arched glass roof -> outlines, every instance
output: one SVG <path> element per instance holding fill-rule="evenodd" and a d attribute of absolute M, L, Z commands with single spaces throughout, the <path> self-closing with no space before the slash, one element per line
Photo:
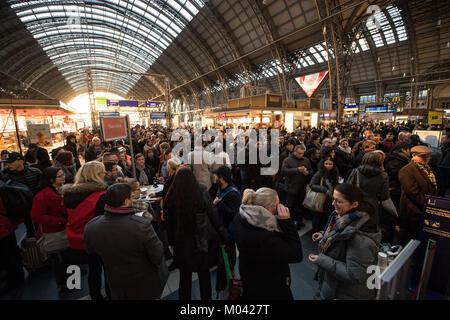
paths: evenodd
<path fill-rule="evenodd" d="M 193 0 L 142 1 L 138 0 L 79 0 L 65 1 L 61 0 L 37 1 L 7 0 L 11 7 L 74 90 L 79 91 L 86 88 L 85 68 L 104 67 L 139 72 L 146 72 L 163 52 L 200 10 L 204 5 L 203 1 Z M 93 76 L 94 88 L 110 89 L 126 94 L 140 78 L 140 75 L 114 74 L 104 71 L 94 71 Z"/>

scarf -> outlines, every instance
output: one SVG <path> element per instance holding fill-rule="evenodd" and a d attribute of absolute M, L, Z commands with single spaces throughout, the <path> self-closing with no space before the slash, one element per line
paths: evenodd
<path fill-rule="evenodd" d="M 434 187 L 436 190 L 437 188 L 437 184 L 435 176 L 432 170 L 429 166 L 428 164 L 424 165 L 418 162 L 413 159 L 412 162 L 414 162 L 417 167 L 418 167 L 420 171 L 426 175 L 431 183 Z"/>
<path fill-rule="evenodd" d="M 276 217 L 266 209 L 264 207 L 255 205 L 241 205 L 239 212 L 241 217 L 245 219 L 250 225 L 270 231 L 282 232 L 278 225 L 278 222 Z"/>
<path fill-rule="evenodd" d="M 341 146 L 339 146 L 339 149 L 348 154 L 351 154 L 352 149 L 350 147 L 344 148 Z"/>
<path fill-rule="evenodd" d="M 140 184 L 145 185 L 149 185 L 150 183 L 147 174 L 145 172 L 145 166 L 141 168 L 136 168 L 140 171 L 139 176 L 139 180 Z"/>
<path fill-rule="evenodd" d="M 352 211 L 340 217 L 336 212 L 332 219 L 330 219 L 323 237 L 319 244 L 319 249 L 321 253 L 324 253 L 339 233 L 340 233 L 350 224 L 366 215 L 366 213 L 358 211 Z"/>

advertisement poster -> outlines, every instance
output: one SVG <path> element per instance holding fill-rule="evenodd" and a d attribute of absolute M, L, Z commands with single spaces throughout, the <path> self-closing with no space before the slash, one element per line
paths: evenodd
<path fill-rule="evenodd" d="M 35 143 L 42 147 L 47 146 L 51 146 L 52 144 L 52 137 L 51 133 L 50 124 L 27 124 L 27 131 L 30 144 L 31 143 Z"/>
<path fill-rule="evenodd" d="M 442 112 L 429 111 L 428 118 L 428 124 L 442 124 L 443 117 L 442 116 Z"/>
<path fill-rule="evenodd" d="M 126 139 L 128 136 L 127 132 L 126 117 L 101 117 L 100 119 L 104 140 L 106 141 L 122 139 Z"/>
<path fill-rule="evenodd" d="M 445 198 L 426 195 L 425 200 L 425 204 L 422 215 L 422 230 L 419 239 L 422 242 L 417 250 L 415 274 L 414 272 L 416 282 L 418 283 L 422 271 L 426 245 L 429 239 L 436 241 L 436 250 L 433 261 L 428 285 L 428 289 L 443 296 L 450 296 L 450 198 Z"/>
<path fill-rule="evenodd" d="M 304 91 L 306 95 L 307 95 L 309 99 L 314 94 L 317 89 L 322 83 L 328 73 L 328 69 L 327 71 L 323 71 L 321 72 L 308 75 L 302 76 L 295 78 L 295 79 Z"/>

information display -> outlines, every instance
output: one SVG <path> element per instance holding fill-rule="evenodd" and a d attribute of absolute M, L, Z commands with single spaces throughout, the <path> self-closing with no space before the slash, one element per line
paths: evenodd
<path fill-rule="evenodd" d="M 419 240 L 421 241 L 417 256 L 415 272 L 415 280 L 418 282 L 422 270 L 425 253 L 426 244 L 429 239 L 436 241 L 436 250 L 431 268 L 430 276 L 428 285 L 428 289 L 434 292 L 442 295 L 448 297 L 450 296 L 450 199 L 446 198 L 431 196 L 427 195 L 422 215 L 422 229 Z"/>
<path fill-rule="evenodd" d="M 150 114 L 150 118 L 153 119 L 165 119 L 166 117 L 166 113 L 164 112 L 151 112 Z"/>
<path fill-rule="evenodd" d="M 145 103 L 145 107 L 148 107 L 155 108 L 159 107 L 159 102 L 146 101 Z"/>
<path fill-rule="evenodd" d="M 415 130 L 414 129 L 413 133 L 419 136 L 421 141 L 422 141 L 430 145 L 430 146 L 434 148 L 438 148 L 439 147 L 442 133 L 441 131 Z"/>

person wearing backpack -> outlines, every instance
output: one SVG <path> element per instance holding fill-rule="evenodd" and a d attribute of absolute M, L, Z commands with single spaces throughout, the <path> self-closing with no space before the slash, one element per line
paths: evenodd
<path fill-rule="evenodd" d="M 9 179 L 10 181 L 20 183 L 28 187 L 31 192 L 36 195 L 39 190 L 39 186 L 40 182 L 41 172 L 39 169 L 30 167 L 24 164 L 24 157 L 19 153 L 15 152 L 11 152 L 8 157 L 6 161 L 7 165 L 3 179 L 6 183 Z M 27 230 L 27 237 L 33 237 L 35 233 L 35 229 L 30 216 L 30 211 L 24 217 L 25 221 L 25 225 Z M 31 202 L 30 204 L 29 204 L 31 209 Z"/>
<path fill-rule="evenodd" d="M 3 201 L 3 198 L 0 194 L 0 270 L 6 271 L 7 277 L 7 281 L 6 286 L 2 288 L 0 286 L 0 296 L 7 293 L 21 285 L 24 281 L 24 275 L 22 257 L 17 242 L 15 231 L 20 223 L 19 221 L 10 219 L 7 215 L 6 208 Z"/>
<path fill-rule="evenodd" d="M 64 198 L 64 202 L 68 215 L 66 227 L 67 237 L 70 249 L 70 258 L 76 261 L 81 261 L 89 264 L 89 271 L 88 278 L 89 292 L 92 300 L 102 300 L 104 299 L 100 291 L 102 283 L 101 279 L 102 271 L 102 260 L 96 255 L 89 255 L 86 251 L 83 239 L 83 235 L 86 224 L 95 217 L 104 213 L 105 201 L 105 191 L 107 187 L 104 182 L 105 170 L 103 163 L 96 161 L 92 161 L 84 164 L 77 173 L 74 184 L 66 185 L 61 188 L 61 192 Z M 106 293 L 110 298 L 109 288 L 106 283 Z"/>

